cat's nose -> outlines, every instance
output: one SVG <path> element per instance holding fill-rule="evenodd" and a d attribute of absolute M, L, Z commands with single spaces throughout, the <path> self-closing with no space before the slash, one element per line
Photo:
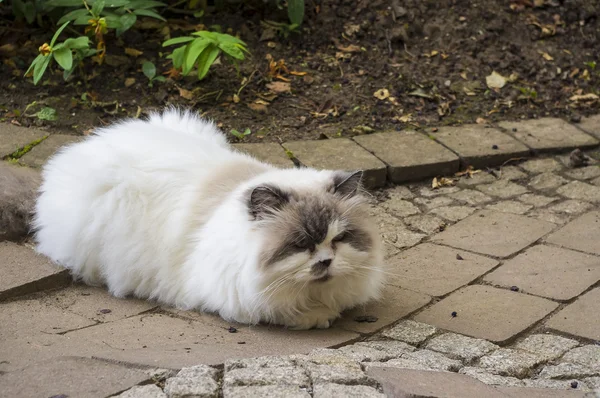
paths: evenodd
<path fill-rule="evenodd" d="M 332 259 L 327 259 L 320 261 L 319 264 L 320 265 L 323 267 L 329 267 L 331 265 Z"/>

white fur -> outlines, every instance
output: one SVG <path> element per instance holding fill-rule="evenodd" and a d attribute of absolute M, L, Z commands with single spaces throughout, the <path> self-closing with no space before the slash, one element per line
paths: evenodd
<path fill-rule="evenodd" d="M 74 276 L 89 284 L 106 286 L 118 298 L 130 295 L 155 300 L 180 308 L 217 312 L 225 319 L 245 323 L 272 322 L 299 328 L 324 327 L 343 310 L 377 297 L 382 284 L 381 251 L 377 246 L 370 255 L 342 245 L 332 268 L 333 280 L 323 283 L 312 283 L 301 266 L 310 261 L 307 254 L 300 253 L 277 264 L 274 272 L 264 272 L 259 265 L 259 253 L 264 244 L 260 224 L 249 217 L 244 192 L 264 182 L 306 190 L 322 189 L 331 180 L 332 172 L 309 169 L 279 170 L 233 150 L 213 124 L 198 119 L 195 115 L 170 110 L 161 115 L 152 115 L 148 121 L 131 120 L 102 129 L 84 141 L 65 148 L 48 162 L 43 173 L 44 180 L 36 209 L 35 228 L 39 251 L 70 270 Z M 218 171 L 237 162 L 244 162 L 262 172 L 240 183 L 200 223 L 196 213 L 197 199 Z M 339 226 L 331 225 L 327 239 L 331 240 Z M 328 256 L 327 249 L 320 248 L 318 256 Z"/>

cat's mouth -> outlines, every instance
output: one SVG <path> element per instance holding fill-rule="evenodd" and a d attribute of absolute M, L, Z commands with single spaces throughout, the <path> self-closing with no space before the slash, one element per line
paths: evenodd
<path fill-rule="evenodd" d="M 314 282 L 323 283 L 328 281 L 332 278 L 331 274 L 327 273 L 324 274 L 324 275 L 316 279 L 314 279 Z"/>

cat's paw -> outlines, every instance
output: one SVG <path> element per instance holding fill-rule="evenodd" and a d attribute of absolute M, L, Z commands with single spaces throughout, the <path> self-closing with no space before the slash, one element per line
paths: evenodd
<path fill-rule="evenodd" d="M 328 313 L 326 314 L 322 314 L 306 315 L 295 319 L 288 324 L 288 329 L 293 330 L 325 329 L 329 328 L 333 323 L 336 317 Z"/>

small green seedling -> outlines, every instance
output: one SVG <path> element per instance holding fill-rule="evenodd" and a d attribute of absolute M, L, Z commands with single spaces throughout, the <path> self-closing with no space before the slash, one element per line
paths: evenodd
<path fill-rule="evenodd" d="M 251 133 L 251 132 L 250 128 L 248 128 L 242 133 L 241 134 L 238 130 L 234 129 L 231 130 L 231 134 L 235 136 L 237 138 L 241 140 L 243 140 L 245 137 L 250 135 Z"/>
<path fill-rule="evenodd" d="M 148 79 L 149 81 L 148 86 L 152 88 L 155 81 L 163 82 L 167 79 L 163 76 L 156 76 L 156 68 L 154 64 L 154 63 L 147 61 L 142 66 L 142 70 L 144 74 Z"/>

